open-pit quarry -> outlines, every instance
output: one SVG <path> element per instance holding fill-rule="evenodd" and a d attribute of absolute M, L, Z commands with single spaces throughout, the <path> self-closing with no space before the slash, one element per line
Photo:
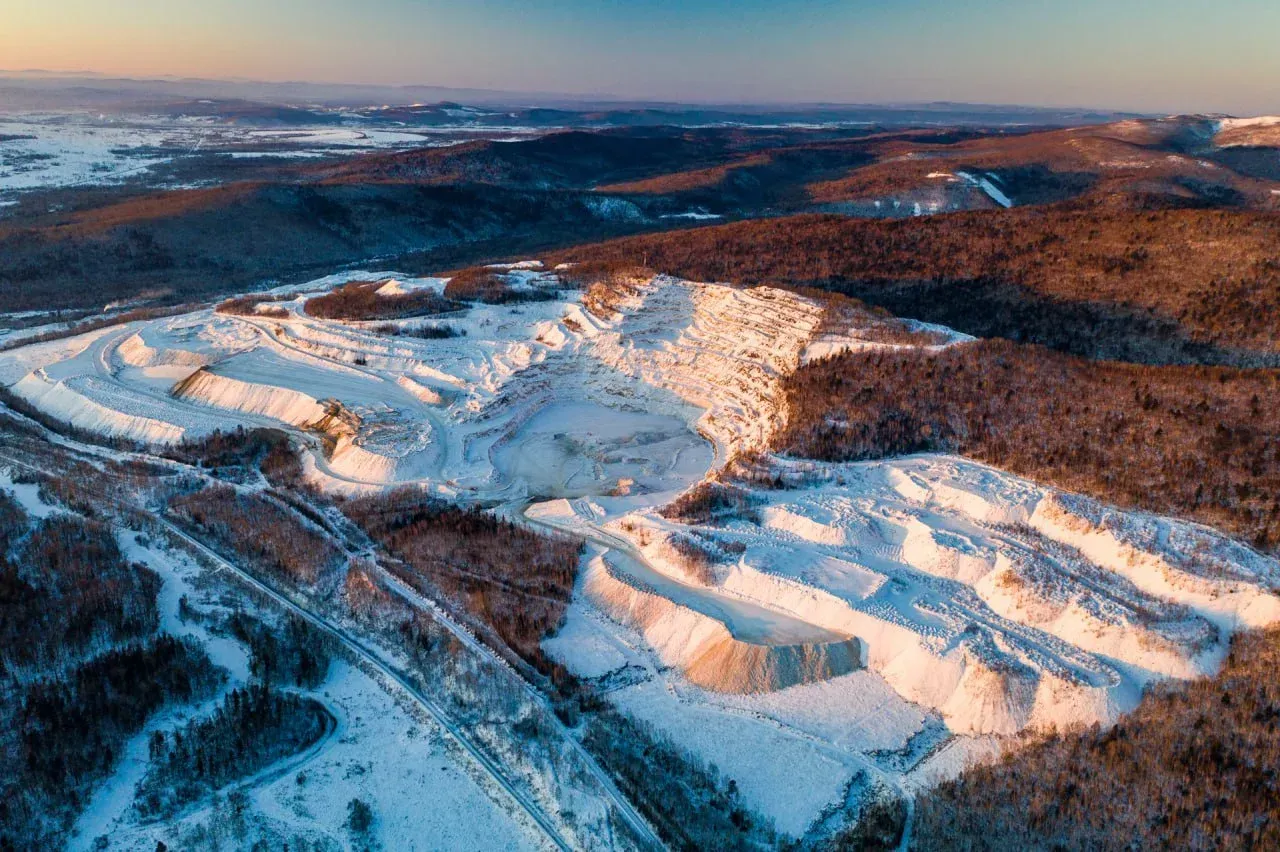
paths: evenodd
<path fill-rule="evenodd" d="M 533 263 L 505 273 L 531 298 L 495 305 L 472 303 L 451 314 L 374 322 L 319 319 L 306 313 L 306 299 L 348 280 L 380 280 L 387 295 L 443 289 L 445 280 L 351 272 L 271 297 L 242 315 L 209 310 L 115 326 L 0 353 L 0 382 L 42 413 L 93 433 L 158 446 L 241 426 L 286 428 L 304 449 L 307 474 L 319 487 L 353 494 L 411 484 L 446 499 L 483 504 L 524 523 L 581 536 L 588 543 L 568 621 L 543 647 L 580 677 L 595 681 L 617 706 L 653 725 L 736 781 L 745 801 L 793 837 L 820 830 L 831 814 L 878 784 L 907 789 L 944 777 L 1023 731 L 1113 722 L 1156 679 L 1194 677 L 1216 670 L 1233 631 L 1280 620 L 1280 563 L 1205 527 L 1108 507 L 962 458 L 930 455 L 831 465 L 769 455 L 770 439 L 788 415 L 781 380 L 807 359 L 890 344 L 824 322 L 824 304 L 787 291 L 657 278 L 620 283 L 605 300 L 588 298 Z M 687 491 L 710 481 L 735 493 L 735 505 L 711 518 L 682 519 L 662 510 Z M 769 475 L 735 479 L 725 464 L 747 455 Z M 965 337 L 934 328 L 934 346 L 965 345 Z"/>

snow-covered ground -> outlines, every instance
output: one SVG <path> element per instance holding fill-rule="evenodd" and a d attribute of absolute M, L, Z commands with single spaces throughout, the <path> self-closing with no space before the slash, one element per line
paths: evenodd
<path fill-rule="evenodd" d="M 167 159 L 158 153 L 159 148 L 193 148 L 200 142 L 201 130 L 158 123 L 141 126 L 125 126 L 86 115 L 30 114 L 0 117 L 0 140 L 0 198 L 7 198 L 10 191 L 89 184 L 114 183 L 144 172 Z"/>
<path fill-rule="evenodd" d="M 512 804 L 429 716 L 416 711 L 390 687 L 339 657 L 333 660 L 327 680 L 309 694 L 334 714 L 336 729 L 317 744 L 221 791 L 239 790 L 249 799 L 247 836 L 293 841 L 301 839 L 324 848 L 344 848 L 352 839 L 345 825 L 348 803 L 356 797 L 369 804 L 375 816 L 372 839 L 386 849 L 428 850 L 537 849 L 543 841 L 514 813 Z M 100 837 L 109 837 L 111 849 L 152 851 L 161 840 L 171 848 L 190 848 L 196 835 L 224 831 L 224 843 L 237 843 L 230 829 L 216 825 L 224 820 L 218 799 L 203 800 L 166 823 L 140 822 L 133 807 L 135 788 L 148 770 L 148 743 L 153 731 L 172 731 L 213 711 L 231 689 L 244 686 L 250 679 L 248 652 L 238 641 L 209 628 L 213 621 L 233 610 L 257 612 L 257 605 L 218 578 L 213 578 L 187 554 L 128 530 L 118 533 L 126 558 L 147 565 L 163 580 L 157 601 L 162 632 L 196 640 L 227 677 L 217 693 L 197 705 L 176 705 L 150 718 L 145 728 L 127 742 L 110 776 L 96 789 L 77 820 L 68 848 L 94 850 Z M 43 518 L 64 510 L 41 499 L 37 485 L 13 482 L 9 470 L 0 470 L 0 487 L 14 495 L 30 517 Z"/>
<path fill-rule="evenodd" d="M 242 687 L 249 681 L 249 655 L 241 644 L 226 637 L 213 635 L 202 623 L 184 621 L 180 612 L 180 601 L 185 596 L 197 600 L 200 596 L 192 585 L 200 571 L 188 560 L 153 547 L 136 533 L 121 535 L 124 552 L 130 560 L 145 564 L 161 577 L 162 585 L 157 601 L 161 617 L 160 630 L 171 635 L 195 639 L 226 676 L 226 681 L 216 694 L 198 705 L 172 707 L 152 717 L 144 728 L 127 742 L 112 774 L 95 792 L 74 826 L 71 848 L 90 850 L 100 836 L 121 837 L 132 820 L 131 810 L 136 785 L 143 779 L 148 767 L 148 741 L 155 731 L 173 731 L 190 720 L 204 717 L 215 710 L 232 689 Z M 154 840 L 140 840 L 136 848 L 154 848 Z"/>
<path fill-rule="evenodd" d="M 539 838 L 530 834 L 485 787 L 485 783 L 435 724 L 407 710 L 364 672 L 339 659 L 332 664 L 330 675 L 314 694 L 338 719 L 337 730 L 300 760 L 290 759 L 234 787 L 247 794 L 254 834 L 277 839 L 303 838 L 335 848 L 348 848 L 352 838 L 345 824 L 351 799 L 366 801 L 375 816 L 373 836 L 385 849 L 426 850 L 539 849 Z M 183 848 L 184 839 L 206 830 L 224 818 L 212 800 L 163 824 L 138 825 L 126 808 L 132 791 L 129 787 L 119 799 L 127 805 L 122 819 L 110 825 L 111 848 L 152 851 L 161 839 L 171 848 Z M 80 840 L 91 840 L 95 835 L 86 832 Z M 115 785 L 126 781 L 118 772 Z M 108 795 L 122 788 L 108 788 Z"/>
<path fill-rule="evenodd" d="M 322 487 L 355 492 L 414 482 L 452 499 L 493 503 L 528 523 L 580 534 L 590 542 L 568 622 L 545 648 L 574 672 L 597 683 L 618 706 L 656 726 L 736 780 L 744 799 L 795 837 L 822 825 L 868 782 L 908 789 L 947 776 L 1024 730 L 1114 721 L 1153 679 L 1191 677 L 1215 670 L 1232 631 L 1280 619 L 1280 564 L 1207 529 L 1167 519 L 1126 513 L 960 458 L 932 455 L 841 465 L 759 456 L 782 487 L 745 486 L 753 511 L 712 526 L 669 521 L 656 510 L 743 451 L 762 453 L 787 415 L 782 379 L 804 362 L 850 350 L 918 344 L 878 342 L 877 328 L 832 328 L 820 303 L 782 290 L 696 283 L 665 277 L 630 282 L 595 312 L 535 263 L 506 266 L 518 288 L 558 290 L 552 298 L 392 323 L 404 327 L 445 323 L 460 334 L 439 340 L 389 334 L 376 323 L 321 321 L 303 311 L 305 296 L 353 280 L 374 280 L 386 295 L 443 287 L 444 280 L 348 272 L 278 296 L 285 316 L 196 314 L 136 323 L 0 354 L 0 380 L 34 405 L 89 430 L 164 443 L 239 425 L 282 426 L 307 442 L 309 475 Z M 297 793 L 279 778 L 254 799 L 288 823 Z M 947 329 L 909 325 L 930 352 L 969 340 Z M 401 752 L 418 753 L 368 709 L 368 744 L 385 734 Z M 330 685 L 333 702 L 356 701 L 361 689 L 345 681 Z M 332 779 L 344 763 L 326 755 Z"/>
<path fill-rule="evenodd" d="M 989 753 L 994 739 L 1024 731 L 1111 722 L 1135 705 L 1146 683 L 1166 677 L 1190 678 L 1217 669 L 1232 631 L 1280 620 L 1280 564 L 1210 530 L 1174 520 L 1125 513 L 956 457 L 925 455 L 887 461 L 837 465 L 804 463 L 797 488 L 754 491 L 759 519 L 690 527 L 642 509 L 605 522 L 580 500 L 534 506 L 530 516 L 605 544 L 623 538 L 647 569 L 616 568 L 611 583 L 600 582 L 601 565 L 588 565 L 566 629 L 545 647 L 572 670 L 615 690 L 610 696 L 731 773 L 747 797 L 787 831 L 800 832 L 840 795 L 844 783 L 869 764 L 891 784 L 908 788 L 955 774 L 970 756 Z M 863 648 L 859 670 L 842 674 L 818 666 L 765 692 L 732 668 L 748 662 L 764 672 L 785 662 L 717 652 L 713 627 L 735 623 L 724 601 L 775 612 L 790 643 L 802 643 L 810 663 L 841 638 L 855 637 Z M 777 775 L 793 768 L 815 741 L 822 744 L 822 773 L 835 761 L 845 774 L 823 784 L 779 785 Z M 694 578 L 667 541 L 690 534 L 720 556 L 709 577 Z M 767 748 L 759 745 L 762 720 L 772 726 Z M 703 670 L 709 657 L 722 667 L 712 679 Z M 636 589 L 659 597 L 638 602 Z"/>
<path fill-rule="evenodd" d="M 503 139 L 528 135 L 529 130 L 494 128 L 461 137 L 449 130 L 393 130 L 362 126 L 355 119 L 344 119 L 344 125 L 266 129 L 218 121 L 210 117 L 148 115 L 106 116 L 90 112 L 0 112 L 0 207 L 17 203 L 18 194 L 25 190 L 120 183 L 126 180 L 149 180 L 156 167 L 196 155 L 215 155 L 233 159 L 256 158 L 307 158 L 345 156 L 368 151 L 447 145 L 478 138 Z"/>

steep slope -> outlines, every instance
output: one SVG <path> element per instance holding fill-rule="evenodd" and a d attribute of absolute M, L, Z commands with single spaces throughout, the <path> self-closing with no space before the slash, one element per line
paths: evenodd
<path fill-rule="evenodd" d="M 1128 515 L 960 459 L 924 455 L 899 461 L 798 467 L 799 490 L 755 490 L 757 517 L 685 526 L 648 513 L 629 516 L 609 528 L 634 539 L 690 534 L 713 550 L 738 555 L 713 562 L 703 582 L 747 601 L 772 606 L 866 643 L 868 664 L 907 700 L 937 709 L 956 734 L 1012 734 L 1029 727 L 1106 723 L 1135 704 L 1146 682 L 1161 677 L 1193 677 L 1213 670 L 1225 649 L 1225 633 L 1244 626 L 1262 626 L 1280 618 L 1280 564 L 1212 532 L 1176 521 Z M 674 574 L 679 564 L 647 547 L 651 561 Z"/>
<path fill-rule="evenodd" d="M 1038 742 L 1000 762 L 976 768 L 924 795 L 916 803 L 911 848 L 924 850 L 977 849 L 1119 848 L 1140 835 L 1146 843 L 1166 848 L 1219 847 L 1267 848 L 1279 843 L 1276 782 L 1270 771 L 1280 753 L 1274 712 L 1279 701 L 1275 670 L 1280 661 L 1280 637 L 1274 629 L 1239 638 L 1219 675 L 1174 688 L 1153 690 L 1132 715 L 1121 720 L 1115 728 L 1072 733 Z"/>
<path fill-rule="evenodd" d="M 1280 515 L 1273 498 L 1280 485 L 1280 423 L 1268 415 L 1268 402 L 1280 395 L 1280 371 L 1096 363 L 1008 341 L 982 341 L 935 355 L 904 349 L 848 355 L 806 365 L 786 381 L 791 418 L 775 445 L 791 454 L 827 460 L 865 459 L 919 451 L 954 451 L 1033 479 L 1092 494 L 1113 503 L 1178 516 L 1219 527 L 1268 551 L 1280 547 Z"/>
<path fill-rule="evenodd" d="M 767 643 L 742 639 L 726 624 L 641 586 L 639 582 L 611 568 L 605 557 L 597 557 L 589 563 L 582 580 L 583 592 L 595 606 L 615 620 L 636 627 L 665 663 L 679 667 L 690 682 L 717 692 L 744 693 L 771 692 L 799 684 L 823 681 L 850 673 L 861 666 L 861 648 L 858 639 L 840 638 L 796 644 Z"/>

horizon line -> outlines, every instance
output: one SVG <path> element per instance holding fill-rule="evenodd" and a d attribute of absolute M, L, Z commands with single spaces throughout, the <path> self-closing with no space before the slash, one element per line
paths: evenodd
<path fill-rule="evenodd" d="M 118 81 L 173 84 L 188 83 L 275 86 L 300 86 L 354 89 L 381 89 L 391 91 L 432 90 L 473 93 L 494 97 L 531 98 L 572 102 L 583 104 L 714 108 L 719 107 L 863 109 L 905 109 L 942 106 L 1010 110 L 1105 113 L 1138 117 L 1175 116 L 1179 113 L 1077 104 L 1065 105 L 988 101 L 926 100 L 894 100 L 878 101 L 698 99 L 682 100 L 654 97 L 627 97 L 608 92 L 592 93 L 505 89 L 425 83 L 393 83 L 195 76 L 175 74 L 134 75 L 85 69 L 73 70 L 38 68 L 0 69 L 0 78 L 42 77 L 53 79 L 98 78 L 105 82 Z M 1183 113 L 1188 115 L 1228 116 L 1228 113 Z"/>

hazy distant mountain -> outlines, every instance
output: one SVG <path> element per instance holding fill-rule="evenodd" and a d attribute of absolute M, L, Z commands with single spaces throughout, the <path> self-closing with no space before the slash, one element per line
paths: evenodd
<path fill-rule="evenodd" d="M 526 124 L 570 126 L 737 123 L 750 124 L 799 123 L 870 123 L 892 126 L 929 124 L 966 125 L 1073 125 L 1099 123 L 1135 115 L 1103 110 L 953 103 L 896 104 L 778 103 L 749 104 L 681 103 L 616 99 L 606 94 L 592 95 L 441 87 L 226 80 L 169 77 L 141 79 L 111 77 L 88 73 L 66 74 L 36 71 L 0 71 L 0 110 L 62 109 L 85 108 L 125 112 L 171 107 L 174 103 L 205 100 L 251 101 L 276 105 L 356 109 L 374 118 L 381 109 L 388 119 L 412 124 L 479 123 L 518 120 Z M 487 108 L 490 112 L 468 109 L 464 105 Z"/>

